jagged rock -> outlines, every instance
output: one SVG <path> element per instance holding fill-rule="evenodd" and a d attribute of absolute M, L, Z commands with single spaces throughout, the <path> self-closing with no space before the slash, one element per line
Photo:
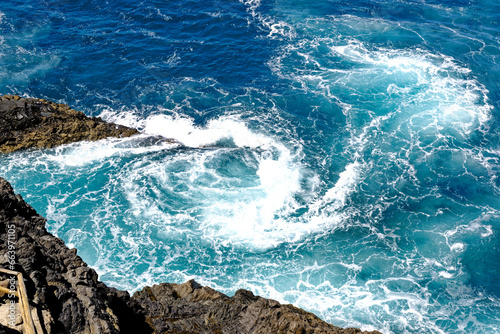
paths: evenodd
<path fill-rule="evenodd" d="M 81 112 L 72 109 L 64 104 L 58 104 L 41 99 L 27 98 L 22 98 L 18 96 L 6 95 L 0 97 L 0 151 L 5 153 L 30 148 L 50 148 L 60 145 L 85 140 L 94 141 L 110 137 L 128 137 L 138 133 L 138 131 L 124 126 L 108 123 L 97 117 L 88 117 Z"/>
<path fill-rule="evenodd" d="M 326 323 L 313 314 L 302 310 L 291 305 L 282 305 L 277 301 L 255 296 L 249 290 L 238 290 L 233 297 L 229 297 L 208 287 L 204 287 L 192 280 L 182 284 L 172 284 L 164 283 L 145 288 L 132 296 L 146 311 L 146 319 L 154 328 L 156 333 L 180 333 L 269 334 L 285 333 L 302 334 L 313 334 L 328 333 L 332 334 L 361 333 L 367 333 L 354 328 L 343 329 Z"/>
<path fill-rule="evenodd" d="M 23 273 L 28 296 L 33 308 L 42 315 L 41 320 L 52 319 L 53 323 L 42 325 L 52 329 L 52 333 L 102 333 L 152 333 L 151 328 L 144 321 L 144 317 L 137 313 L 127 311 L 128 304 L 122 301 L 114 302 L 113 298 L 125 298 L 128 293 L 121 294 L 99 282 L 96 272 L 87 266 L 77 254 L 76 249 L 69 249 L 65 246 L 64 242 L 46 231 L 45 226 L 46 220 L 37 214 L 35 210 L 25 202 L 20 195 L 16 195 L 8 182 L 0 177 L 0 267 L 9 268 L 9 262 L 7 256 L 7 225 L 15 225 L 16 264 L 13 269 Z M 120 323 L 129 324 L 128 328 L 121 328 Z M 123 321 L 119 319 L 125 315 L 129 318 Z M 109 295 L 107 299 L 101 297 Z"/>

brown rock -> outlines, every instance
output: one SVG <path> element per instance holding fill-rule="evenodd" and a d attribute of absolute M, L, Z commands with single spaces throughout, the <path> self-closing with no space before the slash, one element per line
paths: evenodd
<path fill-rule="evenodd" d="M 249 290 L 238 290 L 234 297 L 229 297 L 208 287 L 204 287 L 192 280 L 182 284 L 172 284 L 164 283 L 145 288 L 133 295 L 132 299 L 141 305 L 147 321 L 154 327 L 155 333 L 208 333 L 247 334 L 293 334 L 297 333 L 312 334 L 354 334 L 368 333 L 353 328 L 343 329 L 324 322 L 313 314 L 290 305 L 282 305 L 276 301 L 255 296 Z M 369 332 L 374 334 L 379 332 Z"/>
<path fill-rule="evenodd" d="M 139 133 L 136 129 L 105 122 L 97 117 L 90 118 L 81 112 L 73 110 L 65 104 L 56 104 L 42 99 L 24 98 L 17 96 L 5 95 L 0 98 L 0 152 L 6 153 L 31 148 L 50 148 L 60 145 L 85 140 L 94 141 L 110 137 L 127 137 Z"/>

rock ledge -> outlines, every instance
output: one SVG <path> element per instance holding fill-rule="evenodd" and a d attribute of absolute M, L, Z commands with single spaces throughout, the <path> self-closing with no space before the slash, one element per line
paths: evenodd
<path fill-rule="evenodd" d="M 14 95 L 5 95 L 0 97 L 0 152 L 6 153 L 29 148 L 50 148 L 60 145 L 85 140 L 94 141 L 110 137 L 128 137 L 138 133 L 138 130 L 119 125 L 108 123 L 97 117 L 88 117 L 83 113 L 72 109 L 64 104 L 57 104 L 43 99 L 25 98 Z"/>

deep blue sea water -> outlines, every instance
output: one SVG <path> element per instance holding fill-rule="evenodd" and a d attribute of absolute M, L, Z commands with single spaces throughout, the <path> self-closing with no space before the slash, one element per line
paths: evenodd
<path fill-rule="evenodd" d="M 141 129 L 144 134 L 135 138 L 73 144 L 49 150 L 22 152 L 0 156 L 0 172 L 48 221 L 48 230 L 60 237 L 100 274 L 101 281 L 130 292 L 158 282 L 182 282 L 191 278 L 231 295 L 240 288 L 309 310 L 332 324 L 380 330 L 384 333 L 500 333 L 500 3 L 495 0 L 448 1 L 414 0 L 316 0 L 110 1 L 0 0 L 0 93 L 51 99 L 92 115 Z M 177 139 L 183 146 L 155 141 L 154 134 Z"/>

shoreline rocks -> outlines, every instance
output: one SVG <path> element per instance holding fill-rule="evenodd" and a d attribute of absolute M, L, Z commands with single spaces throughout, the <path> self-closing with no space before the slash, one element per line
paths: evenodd
<path fill-rule="evenodd" d="M 0 152 L 6 153 L 31 148 L 50 148 L 60 145 L 85 140 L 94 141 L 110 137 L 128 137 L 140 133 L 135 129 L 106 122 L 98 117 L 88 117 L 83 113 L 72 109 L 64 104 L 57 104 L 43 99 L 25 98 L 14 95 L 5 95 L 0 97 Z"/>

